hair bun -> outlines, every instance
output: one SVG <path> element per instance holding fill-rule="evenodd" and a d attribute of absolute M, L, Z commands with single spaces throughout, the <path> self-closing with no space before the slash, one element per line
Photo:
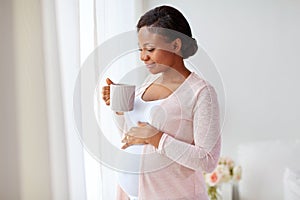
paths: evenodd
<path fill-rule="evenodd" d="M 182 55 L 184 59 L 188 58 L 188 57 L 192 56 L 197 52 L 198 48 L 197 42 L 195 38 L 189 37 L 188 41 L 184 42 L 182 49 Z"/>
<path fill-rule="evenodd" d="M 170 42 L 177 38 L 180 38 L 182 42 L 181 52 L 184 59 L 189 57 L 195 54 L 198 50 L 198 46 L 196 40 L 192 38 L 192 34 L 191 29 L 188 22 L 181 12 L 175 8 L 168 6 L 164 5 L 155 8 L 145 13 L 139 20 L 137 26 L 138 32 L 143 26 L 154 28 L 152 31 L 167 37 Z"/>

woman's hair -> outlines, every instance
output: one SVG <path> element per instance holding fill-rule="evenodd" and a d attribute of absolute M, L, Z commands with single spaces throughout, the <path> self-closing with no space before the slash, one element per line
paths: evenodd
<path fill-rule="evenodd" d="M 160 6 L 153 9 L 145 13 L 139 20 L 137 26 L 138 31 L 145 26 L 149 28 L 149 30 L 157 33 L 167 37 L 168 40 L 171 41 L 175 40 L 176 38 L 180 38 L 182 42 L 182 46 L 181 50 L 183 58 L 187 58 L 195 54 L 198 49 L 197 41 L 192 37 L 191 29 L 188 22 L 181 12 L 174 8 L 169 6 Z"/>

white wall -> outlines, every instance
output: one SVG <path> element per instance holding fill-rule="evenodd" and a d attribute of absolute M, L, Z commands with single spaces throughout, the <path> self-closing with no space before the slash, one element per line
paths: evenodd
<path fill-rule="evenodd" d="M 286 0 L 255 0 L 251 1 L 241 0 L 214 1 L 204 0 L 191 0 L 187 1 L 175 0 L 147 0 L 145 4 L 145 10 L 164 4 L 173 5 L 184 13 L 191 25 L 195 37 L 215 63 L 221 74 L 226 92 L 226 116 L 223 131 L 223 154 L 235 157 L 238 144 L 254 141 L 272 139 L 299 138 L 300 130 L 299 122 L 300 116 L 300 81 L 298 77 L 300 73 L 300 61 L 299 57 L 300 47 L 300 1 Z"/>

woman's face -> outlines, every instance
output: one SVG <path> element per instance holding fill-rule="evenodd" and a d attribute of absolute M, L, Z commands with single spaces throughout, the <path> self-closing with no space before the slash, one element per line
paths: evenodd
<path fill-rule="evenodd" d="M 165 37 L 161 35 L 154 33 L 150 32 L 147 27 L 143 27 L 139 30 L 138 34 L 138 38 L 140 51 L 140 59 L 144 62 L 146 66 L 152 74 L 154 74 L 167 71 L 168 70 L 173 66 L 175 61 L 174 56 L 176 56 L 177 55 L 173 52 L 172 43 L 173 42 L 167 42 Z"/>

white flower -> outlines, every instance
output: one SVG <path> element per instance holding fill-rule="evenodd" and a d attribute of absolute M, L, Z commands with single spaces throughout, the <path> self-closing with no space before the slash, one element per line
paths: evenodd
<path fill-rule="evenodd" d="M 234 166 L 235 165 L 233 160 L 232 159 L 227 157 L 225 162 L 228 167 L 232 169 Z"/>
<path fill-rule="evenodd" d="M 233 175 L 232 179 L 235 181 L 239 181 L 241 178 L 242 170 L 241 166 L 235 166 L 233 169 Z"/>
<path fill-rule="evenodd" d="M 216 171 L 221 175 L 221 182 L 226 182 L 230 181 L 231 177 L 230 172 L 230 168 L 229 170 L 228 166 L 224 165 L 219 165 L 216 167 Z"/>
<path fill-rule="evenodd" d="M 219 165 L 221 164 L 224 164 L 226 161 L 226 157 L 220 157 L 219 159 L 219 163 L 218 161 Z"/>

